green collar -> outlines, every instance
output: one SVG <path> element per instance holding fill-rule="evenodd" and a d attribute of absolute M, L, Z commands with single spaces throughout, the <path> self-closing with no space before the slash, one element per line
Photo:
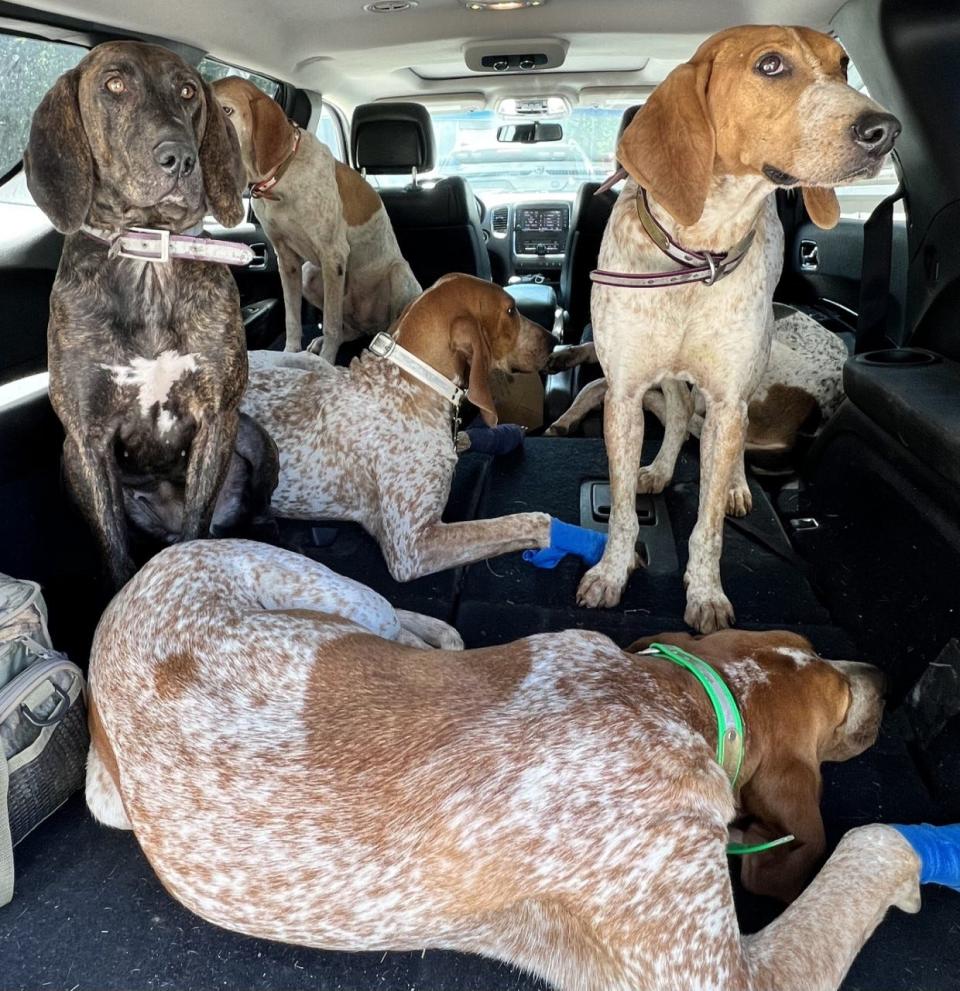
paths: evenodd
<path fill-rule="evenodd" d="M 743 761 L 744 745 L 744 724 L 736 701 L 729 688 L 714 668 L 706 661 L 678 647 L 659 643 L 651 643 L 645 653 L 658 655 L 688 670 L 702 685 L 713 707 L 717 721 L 717 739 L 716 760 L 727 774 L 731 787 L 735 789 Z"/>
<path fill-rule="evenodd" d="M 744 724 L 737 703 L 730 689 L 717 672 L 708 662 L 676 646 L 652 642 L 643 653 L 662 657 L 689 671 L 702 685 L 713 707 L 717 721 L 717 738 L 716 761 L 724 770 L 730 782 L 731 788 L 735 789 L 743 761 L 745 742 Z M 740 855 L 764 851 L 794 841 L 794 835 L 788 835 L 769 842 L 754 844 L 728 843 L 727 854 Z"/>

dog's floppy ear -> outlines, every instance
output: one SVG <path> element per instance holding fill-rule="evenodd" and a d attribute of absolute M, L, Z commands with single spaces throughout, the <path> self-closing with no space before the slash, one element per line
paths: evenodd
<path fill-rule="evenodd" d="M 714 165 L 717 139 L 707 109 L 706 91 L 712 65 L 711 61 L 683 64 L 674 69 L 654 91 L 623 133 L 617 149 L 617 160 L 637 182 L 682 225 L 693 225 L 702 214 Z"/>
<path fill-rule="evenodd" d="M 290 137 L 291 129 L 285 113 L 276 101 L 264 95 L 259 94 L 251 99 L 250 104 L 251 119 L 250 132 L 253 164 L 258 174 L 262 176 L 280 163 L 291 149 Z"/>
<path fill-rule="evenodd" d="M 751 778 L 744 784 L 740 795 L 742 812 L 753 820 L 744 832 L 744 842 L 750 844 L 769 841 L 792 833 L 797 840 L 789 845 L 742 857 L 741 878 L 745 888 L 754 893 L 776 898 L 788 903 L 798 896 L 809 880 L 825 849 L 824 829 L 820 811 L 821 781 L 819 763 L 815 755 L 809 758 L 795 754 L 767 755 Z"/>
<path fill-rule="evenodd" d="M 78 92 L 81 70 L 76 68 L 63 74 L 48 92 L 33 114 L 28 145 L 23 158 L 29 191 L 34 200 L 60 232 L 67 234 L 77 231 L 85 220 L 92 204 L 94 175 L 93 157 L 80 114 Z"/>
<path fill-rule="evenodd" d="M 453 348 L 465 356 L 469 366 L 467 398 L 480 410 L 482 418 L 488 426 L 495 427 L 499 421 L 490 387 L 491 350 L 482 328 L 480 319 L 472 314 L 458 316 L 451 325 L 450 337 Z"/>
<path fill-rule="evenodd" d="M 203 88 L 206 105 L 206 124 L 199 152 L 205 192 L 210 211 L 224 227 L 234 227 L 242 221 L 244 214 L 242 195 L 245 184 L 244 169 L 236 131 L 228 120 L 209 85 L 204 81 Z"/>
<path fill-rule="evenodd" d="M 802 187 L 802 194 L 805 207 L 810 218 L 820 229 L 833 229 L 837 224 L 840 217 L 840 206 L 835 192 L 832 188 L 822 187 Z"/>

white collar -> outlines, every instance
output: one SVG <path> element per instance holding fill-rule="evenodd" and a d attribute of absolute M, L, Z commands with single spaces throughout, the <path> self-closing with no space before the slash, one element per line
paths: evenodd
<path fill-rule="evenodd" d="M 380 332 L 374 337 L 369 346 L 370 352 L 380 358 L 384 358 L 422 383 L 426 385 L 445 399 L 458 411 L 467 392 L 409 351 L 402 347 L 388 333 Z"/>
<path fill-rule="evenodd" d="M 168 230 L 134 227 L 112 231 L 83 224 L 80 231 L 97 241 L 110 245 L 110 255 L 163 264 L 174 258 L 198 261 L 206 261 L 238 266 L 249 264 L 255 257 L 253 250 L 245 243 L 198 237 L 191 234 L 174 234 Z M 200 232 L 203 228 L 192 228 Z"/>

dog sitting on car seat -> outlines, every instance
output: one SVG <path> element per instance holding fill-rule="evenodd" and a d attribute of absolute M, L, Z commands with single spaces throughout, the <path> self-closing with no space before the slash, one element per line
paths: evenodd
<path fill-rule="evenodd" d="M 183 485 L 182 540 L 207 535 L 222 483 L 234 454 L 239 404 L 247 379 L 247 356 L 237 288 L 226 264 L 246 264 L 253 256 L 248 246 L 194 236 L 208 211 L 227 227 L 243 219 L 243 170 L 236 136 L 206 84 L 180 57 L 162 47 L 134 42 L 112 42 L 95 47 L 75 68 L 61 76 L 35 111 L 24 161 L 30 194 L 66 238 L 50 301 L 49 344 L 50 400 L 65 429 L 64 462 L 68 484 L 99 540 L 114 585 L 121 586 L 135 571 L 125 513 L 124 472 Z M 250 474 L 254 484 L 269 485 L 270 471 Z M 270 497 L 268 488 L 250 501 L 258 505 Z"/>

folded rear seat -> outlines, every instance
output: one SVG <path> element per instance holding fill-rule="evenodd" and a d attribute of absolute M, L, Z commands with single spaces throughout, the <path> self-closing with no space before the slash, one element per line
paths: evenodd
<path fill-rule="evenodd" d="M 506 641 L 531 633 L 577 627 L 600 630 L 622 644 L 645 634 L 683 628 L 685 600 L 682 576 L 686 563 L 688 539 L 696 521 L 699 491 L 698 446 L 689 443 L 682 452 L 672 485 L 659 497 L 638 497 L 643 511 L 639 541 L 645 545 L 649 563 L 632 575 L 620 605 L 612 610 L 578 608 L 575 593 L 586 567 L 576 558 L 567 557 L 553 570 L 537 569 L 514 553 L 468 569 L 458 612 L 458 626 L 470 646 Z M 846 637 L 830 626 L 830 616 L 814 595 L 764 490 L 751 482 L 755 509 L 743 520 L 727 520 L 721 568 L 725 589 L 735 607 L 738 626 L 746 628 L 788 628 L 809 634 L 818 647 L 847 651 L 852 648 Z M 544 511 L 567 522 L 598 526 L 592 515 L 590 483 L 608 481 L 609 473 L 603 440 L 591 438 L 528 438 L 522 451 L 496 460 L 480 502 L 479 517 L 490 517 L 525 511 Z M 649 417 L 643 463 L 651 461 L 662 439 L 661 429 Z"/>

